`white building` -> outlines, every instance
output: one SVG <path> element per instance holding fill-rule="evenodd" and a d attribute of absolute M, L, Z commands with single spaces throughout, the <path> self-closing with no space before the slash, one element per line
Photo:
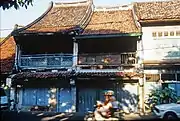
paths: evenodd
<path fill-rule="evenodd" d="M 141 28 L 142 34 L 142 40 L 139 44 L 138 48 L 139 54 L 139 59 L 142 65 L 141 67 L 144 74 L 144 94 L 145 98 L 150 91 L 150 89 L 151 89 L 155 88 L 163 83 L 167 81 L 180 81 L 180 1 L 178 0 L 173 0 L 169 1 L 163 1 L 149 2 L 145 2 L 135 3 L 134 5 L 133 12 L 136 22 L 139 26 Z M 180 90 L 180 89 L 174 89 L 177 90 L 175 91 Z M 179 86 L 175 86 L 177 87 L 179 88 Z"/>

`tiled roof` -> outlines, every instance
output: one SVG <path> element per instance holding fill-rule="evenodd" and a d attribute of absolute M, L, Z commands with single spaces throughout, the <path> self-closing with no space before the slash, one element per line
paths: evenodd
<path fill-rule="evenodd" d="M 0 45 L 0 54 L 1 52 L 0 57 L 0 63 L 1 73 L 10 73 L 12 71 L 14 62 L 15 48 L 15 42 L 13 37 L 11 37 L 9 38 L 2 43 Z"/>
<path fill-rule="evenodd" d="M 30 25 L 27 25 L 31 27 L 27 27 L 24 31 L 21 32 L 25 33 L 29 33 L 44 32 L 61 32 L 62 30 L 66 30 L 78 27 L 79 26 L 83 26 L 82 24 L 86 23 L 86 22 L 89 17 L 89 12 L 92 12 L 91 7 L 92 4 L 90 0 L 87 1 L 75 3 L 58 3 L 53 6 L 53 2 L 50 8 L 40 17 L 36 20 Z"/>
<path fill-rule="evenodd" d="M 76 72 L 75 76 L 76 75 L 78 77 L 89 77 L 87 78 L 92 77 L 107 77 L 111 78 L 116 77 L 127 78 L 140 77 L 143 75 L 138 73 L 132 72 L 126 72 L 116 71 L 118 72 L 114 71 L 92 71 L 90 72 Z"/>
<path fill-rule="evenodd" d="M 41 79 L 50 78 L 60 78 L 58 77 L 63 78 L 64 78 L 72 76 L 72 73 L 70 72 L 65 71 L 62 71 L 58 72 L 21 72 L 17 74 L 12 78 L 14 79 L 18 79 L 33 78 L 37 78 Z"/>
<path fill-rule="evenodd" d="M 169 1 L 161 1 L 147 2 L 143 2 L 135 3 L 134 6 L 135 12 L 139 20 L 169 20 L 179 19 L 180 21 L 180 0 L 169 0 L 171 1 L 167 0 Z"/>
<path fill-rule="evenodd" d="M 89 23 L 85 29 L 83 33 L 84 34 L 107 34 L 124 33 L 128 33 L 139 32 L 139 31 L 135 24 L 132 12 L 132 10 L 114 10 L 110 11 L 95 11 L 93 14 L 91 19 Z"/>
<path fill-rule="evenodd" d="M 134 20 L 132 12 L 132 9 L 130 8 L 127 10 L 120 10 L 122 9 L 116 10 L 112 10 L 108 8 L 108 10 L 104 11 L 93 11 L 93 5 L 91 1 L 92 0 L 88 0 L 80 3 L 69 4 L 67 3 L 63 4 L 59 3 L 54 6 L 53 5 L 41 16 L 36 20 L 30 24 L 23 28 L 26 28 L 20 33 L 28 33 L 49 32 L 63 32 L 68 30 L 72 30 L 76 28 L 84 29 L 83 35 L 86 34 L 107 34 L 126 33 L 130 33 L 139 32 L 139 30 L 136 26 Z"/>

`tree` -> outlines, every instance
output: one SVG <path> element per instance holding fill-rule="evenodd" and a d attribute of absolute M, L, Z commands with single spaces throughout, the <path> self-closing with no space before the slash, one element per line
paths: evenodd
<path fill-rule="evenodd" d="M 13 8 L 17 9 L 20 7 L 25 7 L 26 8 L 30 5 L 34 5 L 32 4 L 33 0 L 0 0 L 0 6 L 3 10 L 8 9 L 12 7 L 15 7 Z"/>
<path fill-rule="evenodd" d="M 145 103 L 147 104 L 147 108 L 150 108 L 152 110 L 155 105 L 167 103 L 175 103 L 180 100 L 180 97 L 177 96 L 174 91 L 169 88 L 166 87 L 162 89 L 157 89 L 151 90 L 151 92 L 148 96 L 148 98 Z"/>

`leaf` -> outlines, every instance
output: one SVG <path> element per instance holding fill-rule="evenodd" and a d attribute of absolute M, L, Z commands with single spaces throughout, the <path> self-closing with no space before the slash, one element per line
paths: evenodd
<path fill-rule="evenodd" d="M 14 6 L 15 9 L 18 9 L 19 7 L 17 3 L 15 3 Z"/>
<path fill-rule="evenodd" d="M 25 3 L 25 7 L 27 10 L 27 5 Z"/>

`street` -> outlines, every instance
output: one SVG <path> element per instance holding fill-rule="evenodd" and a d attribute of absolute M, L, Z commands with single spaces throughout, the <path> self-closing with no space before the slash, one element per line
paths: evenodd
<path fill-rule="evenodd" d="M 62 113 L 46 112 L 25 112 L 9 111 L 2 111 L 1 114 L 1 121 L 57 121 L 74 120 L 84 120 L 84 116 L 83 114 L 75 113 Z M 130 115 L 126 115 L 122 116 L 122 119 L 125 120 L 151 120 L 158 119 L 154 116 L 150 115 L 142 115 L 142 116 L 138 114 L 128 114 Z"/>

